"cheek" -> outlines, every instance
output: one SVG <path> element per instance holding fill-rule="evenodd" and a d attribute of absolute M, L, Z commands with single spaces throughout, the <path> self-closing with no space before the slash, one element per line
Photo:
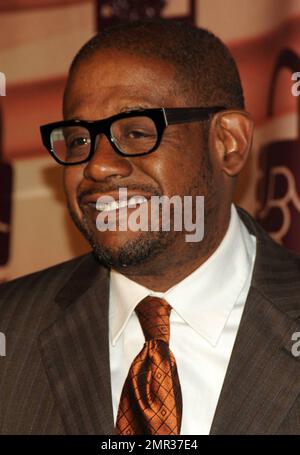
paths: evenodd
<path fill-rule="evenodd" d="M 64 171 L 63 180 L 65 193 L 70 205 L 74 208 L 77 204 L 77 199 L 76 199 L 78 187 L 83 177 L 83 173 L 82 169 L 74 167 L 66 167 Z"/>
<path fill-rule="evenodd" d="M 156 183 L 164 195 L 171 197 L 175 195 L 185 195 L 186 190 L 190 187 L 191 181 L 195 179 L 197 173 L 194 165 L 190 165 L 190 163 L 186 163 L 181 154 L 172 154 L 172 157 L 166 153 L 164 158 L 159 161 L 154 168 L 149 169 L 148 173 Z"/>
<path fill-rule="evenodd" d="M 201 150 L 188 142 L 186 142 L 172 154 L 172 156 L 169 155 L 169 160 L 163 162 L 164 165 L 161 169 L 161 180 L 165 189 L 172 194 L 185 195 L 186 192 L 194 186 L 201 185 L 201 179 L 205 183 L 205 179 L 202 173 L 206 173 L 204 161 L 201 155 L 202 151 Z"/>

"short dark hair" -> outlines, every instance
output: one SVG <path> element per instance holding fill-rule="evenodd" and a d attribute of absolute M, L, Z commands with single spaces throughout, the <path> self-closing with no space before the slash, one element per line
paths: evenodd
<path fill-rule="evenodd" d="M 158 20 L 146 20 L 123 23 L 105 29 L 94 36 L 81 48 L 73 60 L 70 69 L 70 74 L 78 64 L 87 57 L 102 49 L 114 49 L 130 54 L 159 59 L 173 65 L 175 69 L 175 77 L 180 87 L 189 97 L 196 98 L 199 105 L 222 105 L 228 108 L 244 109 L 243 91 L 237 67 L 227 47 L 212 33 L 206 29 L 193 27 L 177 21 L 160 19 Z"/>

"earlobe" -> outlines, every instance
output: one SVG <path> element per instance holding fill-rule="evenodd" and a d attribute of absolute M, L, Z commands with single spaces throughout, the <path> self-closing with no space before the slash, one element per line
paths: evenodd
<path fill-rule="evenodd" d="M 248 113 L 244 111 L 231 111 L 227 111 L 219 115 L 216 119 L 215 129 L 216 133 L 216 143 L 221 166 L 223 171 L 229 176 L 237 176 L 245 165 L 252 144 L 253 126 L 253 121 Z"/>

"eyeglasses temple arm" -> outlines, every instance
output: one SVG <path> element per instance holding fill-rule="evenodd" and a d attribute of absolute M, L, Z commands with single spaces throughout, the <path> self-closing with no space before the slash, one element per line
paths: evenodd
<path fill-rule="evenodd" d="M 226 109 L 225 107 L 217 106 L 215 107 L 205 108 L 168 108 L 164 109 L 165 120 L 167 124 L 173 124 L 187 122 L 191 122 L 208 119 L 210 115 L 211 115 Z"/>

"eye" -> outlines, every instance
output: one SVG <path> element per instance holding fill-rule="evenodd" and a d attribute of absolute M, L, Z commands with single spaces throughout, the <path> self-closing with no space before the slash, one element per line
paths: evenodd
<path fill-rule="evenodd" d="M 86 136 L 81 136 L 83 135 L 74 137 L 71 136 L 66 138 L 66 144 L 68 149 L 75 149 L 84 147 L 90 145 L 90 138 Z"/>
<path fill-rule="evenodd" d="M 68 148 L 73 148 L 85 146 L 90 144 L 90 139 L 82 136 L 83 137 L 77 137 L 73 139 L 72 140 L 68 139 L 67 144 Z"/>
<path fill-rule="evenodd" d="M 124 137 L 126 137 L 130 139 L 140 139 L 150 137 L 154 136 L 153 135 L 153 131 L 142 130 L 134 129 L 127 129 L 129 130 L 124 132 Z"/>
<path fill-rule="evenodd" d="M 156 126 L 150 117 L 142 116 L 140 117 L 135 117 L 123 118 L 116 121 L 111 125 L 111 133 L 115 143 L 122 151 L 126 151 L 126 153 L 139 153 L 152 148 L 156 142 L 157 138 Z"/>

